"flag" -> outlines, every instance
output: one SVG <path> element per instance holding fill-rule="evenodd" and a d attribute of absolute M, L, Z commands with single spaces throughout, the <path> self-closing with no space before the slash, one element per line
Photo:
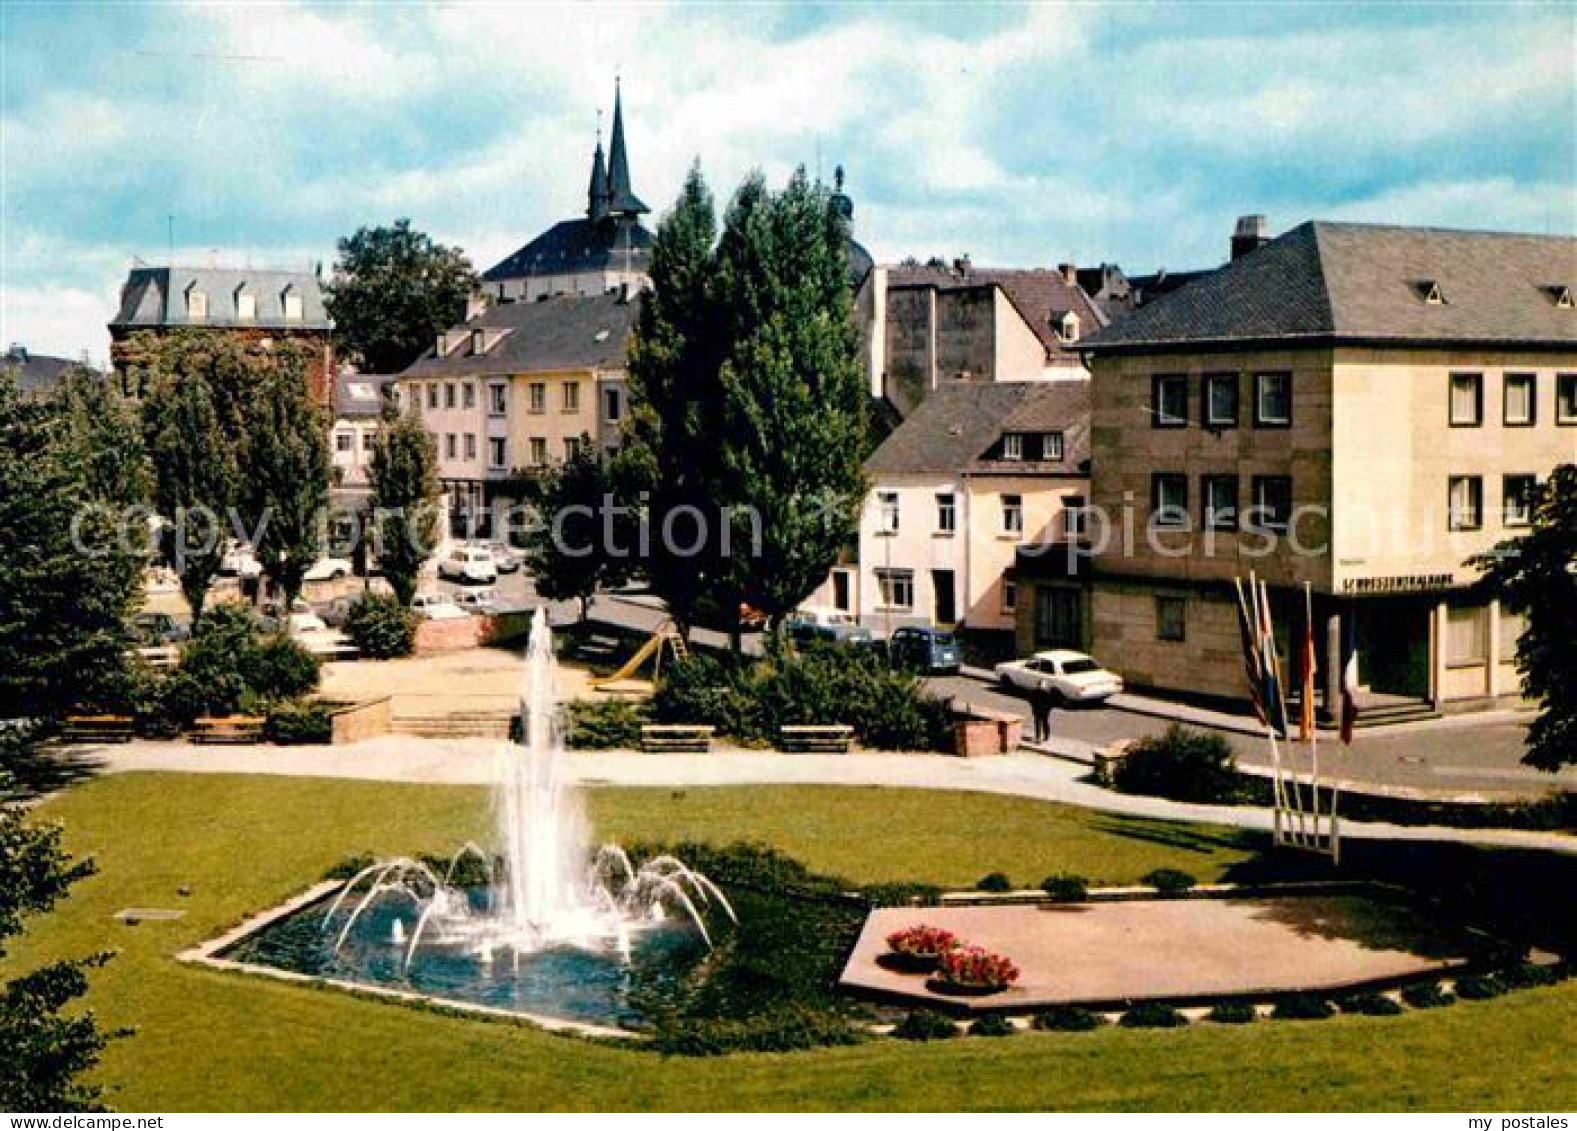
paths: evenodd
<path fill-rule="evenodd" d="M 1356 699 L 1359 682 L 1355 616 L 1351 610 L 1342 616 L 1341 718 L 1340 723 L 1341 740 L 1345 744 L 1351 745 L 1354 725 L 1358 715 Z"/>
<path fill-rule="evenodd" d="M 1251 577 L 1251 591 L 1255 591 L 1254 605 L 1257 624 L 1257 651 L 1260 663 L 1260 693 L 1266 724 L 1280 737 L 1285 737 L 1289 731 L 1282 683 L 1269 604 L 1268 591 L 1263 582 L 1256 582 Z"/>
<path fill-rule="evenodd" d="M 1254 626 L 1251 620 L 1241 583 L 1236 580 L 1240 634 L 1243 657 L 1251 701 L 1256 716 L 1262 724 L 1268 723 L 1262 692 L 1263 675 Z"/>
<path fill-rule="evenodd" d="M 1312 741 L 1315 729 L 1314 696 L 1315 690 L 1315 648 L 1312 615 L 1312 599 L 1310 591 L 1306 585 L 1306 628 L 1302 660 L 1302 684 L 1300 728 L 1300 740 L 1304 742 Z"/>

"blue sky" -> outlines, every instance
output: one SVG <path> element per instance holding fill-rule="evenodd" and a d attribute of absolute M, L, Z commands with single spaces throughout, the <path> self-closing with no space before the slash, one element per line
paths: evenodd
<path fill-rule="evenodd" d="M 0 6 L 0 169 L 5 185 L 0 250 L 0 338 L 46 352 L 103 357 L 117 288 L 133 256 L 164 262 L 172 213 L 178 260 L 283 265 L 332 260 L 335 240 L 359 226 L 405 216 L 487 267 L 555 220 L 581 211 L 597 109 L 610 109 L 615 69 L 622 73 L 635 189 L 660 212 L 697 156 L 721 197 L 754 165 L 778 181 L 797 164 L 847 167 L 858 235 L 880 260 L 966 253 L 991 266 L 1114 261 L 1135 272 L 1220 262 L 1236 215 L 1262 211 L 1276 232 L 1311 217 L 1571 233 L 1577 230 L 1577 6 L 1565 5 L 1053 4 L 249 5 L 5 3 Z"/>

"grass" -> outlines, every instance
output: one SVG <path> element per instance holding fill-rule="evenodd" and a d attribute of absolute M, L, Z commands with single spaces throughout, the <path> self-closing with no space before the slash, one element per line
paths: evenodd
<path fill-rule="evenodd" d="M 92 780 L 41 805 L 39 819 L 64 821 L 73 851 L 94 856 L 101 868 L 54 914 L 34 921 L 4 968 L 10 974 L 53 956 L 116 948 L 119 957 L 94 977 L 90 1004 L 107 1023 L 137 1025 L 137 1035 L 114 1045 L 101 1070 L 115 1106 L 127 1110 L 242 1110 L 958 1108 L 1196 1110 L 1554 1108 L 1570 1104 L 1577 1072 L 1556 1035 L 1577 1028 L 1577 982 L 1395 1018 L 1339 1017 L 1315 1026 L 1286 1023 L 1155 1032 L 1034 1033 L 924 1045 L 889 1040 L 803 1053 L 684 1059 L 553 1036 L 526 1026 L 454 1017 L 332 992 L 179 965 L 173 954 L 300 889 L 348 854 L 442 850 L 487 828 L 486 800 L 480 790 L 265 777 L 139 774 Z M 785 788 L 593 791 L 589 807 L 599 834 L 626 839 L 766 840 L 820 870 L 861 882 L 910 878 L 963 886 L 997 868 L 1024 877 L 1072 871 L 1100 882 L 1128 882 L 1157 867 L 1180 867 L 1207 881 L 1253 867 L 1261 841 L 1232 831 L 1117 818 L 1048 804 L 983 795 L 892 790 Z M 183 920 L 123 928 L 109 916 L 128 905 L 184 908 Z"/>

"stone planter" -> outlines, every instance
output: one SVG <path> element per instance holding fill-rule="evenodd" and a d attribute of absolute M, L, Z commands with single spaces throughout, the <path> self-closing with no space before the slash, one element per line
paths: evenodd
<path fill-rule="evenodd" d="M 937 978 L 930 978 L 926 984 L 926 988 L 937 994 L 958 997 L 983 997 L 1004 992 L 1010 987 L 1006 985 L 994 985 L 990 986 L 956 983 Z"/>
<path fill-rule="evenodd" d="M 982 719 L 967 718 L 958 720 L 954 723 L 955 753 L 963 757 L 976 757 L 994 755 L 1001 752 L 1001 740 L 999 726 L 996 722 Z"/>

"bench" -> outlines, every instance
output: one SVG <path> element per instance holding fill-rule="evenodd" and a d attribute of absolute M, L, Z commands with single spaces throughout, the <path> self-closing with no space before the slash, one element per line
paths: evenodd
<path fill-rule="evenodd" d="M 783 752 L 810 753 L 848 753 L 853 737 L 853 727 L 845 724 L 829 724 L 825 725 L 785 725 L 780 728 L 780 744 Z"/>
<path fill-rule="evenodd" d="M 709 753 L 715 728 L 711 726 L 660 724 L 642 726 L 642 750 L 649 753 Z"/>
<path fill-rule="evenodd" d="M 246 716 L 224 716 L 220 717 L 201 717 L 195 720 L 191 737 L 194 742 L 204 744 L 229 743 L 253 743 L 261 740 L 264 720 L 260 717 Z"/>
<path fill-rule="evenodd" d="M 579 642 L 574 649 L 576 656 L 588 661 L 610 659 L 616 655 L 621 642 L 616 638 L 594 634 Z"/>
<path fill-rule="evenodd" d="M 62 737 L 68 741 L 117 742 L 129 742 L 134 736 L 134 719 L 128 716 L 114 715 L 97 715 L 93 716 L 78 715 L 66 717 Z"/>

